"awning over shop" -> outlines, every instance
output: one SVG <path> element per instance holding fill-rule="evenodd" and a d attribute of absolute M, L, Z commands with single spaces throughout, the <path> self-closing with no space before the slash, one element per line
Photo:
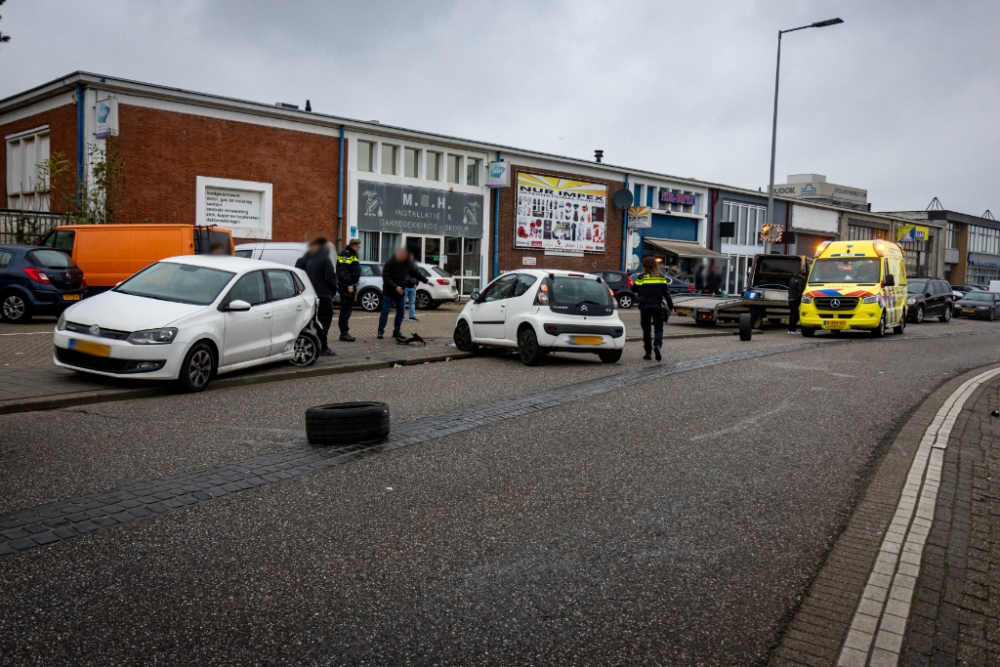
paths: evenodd
<path fill-rule="evenodd" d="M 695 242 L 645 237 L 644 242 L 663 250 L 669 254 L 681 258 L 720 258 L 724 259 L 728 256 L 708 249 Z"/>

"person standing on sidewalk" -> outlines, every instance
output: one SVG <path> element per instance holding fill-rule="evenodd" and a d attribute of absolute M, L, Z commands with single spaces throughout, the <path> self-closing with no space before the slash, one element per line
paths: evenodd
<path fill-rule="evenodd" d="M 334 314 L 333 303 L 333 296 L 338 291 L 337 274 L 330 257 L 330 253 L 327 240 L 321 236 L 313 242 L 317 247 L 316 252 L 307 261 L 305 270 L 317 295 L 318 303 L 317 321 L 319 326 L 318 336 L 321 344 L 321 356 L 336 356 L 328 344 L 328 336 Z"/>
<path fill-rule="evenodd" d="M 800 268 L 789 281 L 788 296 L 790 308 L 788 333 L 793 335 L 801 333 L 797 329 L 799 318 L 799 313 L 801 301 L 806 284 L 806 280 L 803 272 Z"/>
<path fill-rule="evenodd" d="M 410 252 L 404 247 L 400 247 L 386 263 L 383 268 L 382 308 L 380 313 L 377 338 L 383 339 L 389 311 L 395 306 L 396 310 L 393 331 L 393 338 L 402 338 L 401 327 L 404 315 L 404 308 L 403 299 L 407 277 L 412 277 L 418 282 L 428 282 L 416 269 L 411 259 Z"/>
<path fill-rule="evenodd" d="M 356 338 L 349 334 L 349 321 L 351 317 L 361 275 L 361 267 L 359 261 L 358 252 L 360 248 L 360 240 L 355 238 L 350 240 L 346 247 L 337 256 L 337 279 L 339 287 L 341 307 L 338 323 L 340 334 L 339 340 L 345 342 L 354 342 Z"/>
<path fill-rule="evenodd" d="M 308 244 L 305 254 L 295 262 L 294 267 L 300 269 L 305 270 L 308 262 L 318 249 L 317 241 L 315 240 Z"/>
<path fill-rule="evenodd" d="M 722 278 L 719 267 L 713 267 L 709 273 L 706 283 L 706 291 L 710 294 L 717 295 L 721 290 L 722 282 Z"/>
<path fill-rule="evenodd" d="M 407 276 L 404 288 L 404 305 L 408 312 L 409 320 L 416 322 L 418 321 L 415 314 L 415 309 L 416 289 L 417 281 L 411 276 Z M 409 256 L 409 260 L 415 267 L 415 258 L 412 251 Z"/>
<path fill-rule="evenodd" d="M 648 257 L 643 260 L 643 274 L 633 282 L 637 290 L 637 301 L 640 312 L 640 321 L 643 333 L 643 341 L 645 354 L 643 359 L 650 360 L 653 351 L 658 362 L 662 359 L 660 349 L 662 345 L 664 314 L 662 301 L 666 301 L 668 311 L 673 312 L 674 306 L 669 291 L 667 279 L 661 275 L 655 258 Z"/>

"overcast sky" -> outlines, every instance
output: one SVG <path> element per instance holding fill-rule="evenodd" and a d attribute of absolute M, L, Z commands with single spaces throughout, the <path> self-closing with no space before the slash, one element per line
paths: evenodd
<path fill-rule="evenodd" d="M 867 188 L 874 210 L 922 210 L 935 195 L 948 208 L 978 215 L 988 208 L 1000 215 L 1000 2 L 889 0 L 875 2 L 599 0 L 352 0 L 100 0 L 9 0 L 1 9 L 0 31 L 13 37 L 0 51 L 0 98 L 80 69 L 120 77 L 263 102 L 311 103 L 315 111 L 588 159 L 598 147 L 613 164 L 753 188 L 767 184 L 777 30 L 838 16 L 845 24 L 784 36 L 776 181 L 791 173 L 822 172 L 834 183 Z"/>

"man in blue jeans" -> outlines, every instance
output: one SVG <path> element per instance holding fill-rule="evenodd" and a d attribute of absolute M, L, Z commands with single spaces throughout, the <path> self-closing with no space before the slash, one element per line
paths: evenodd
<path fill-rule="evenodd" d="M 419 322 L 415 314 L 415 310 L 416 288 L 417 282 L 412 276 L 408 276 L 404 288 L 404 305 L 408 311 L 408 317 L 410 321 Z M 411 251 L 409 257 L 410 261 L 415 267 L 415 258 Z"/>
<path fill-rule="evenodd" d="M 379 319 L 378 332 L 378 339 L 384 338 L 384 332 L 390 310 L 394 305 L 396 310 L 394 319 L 393 338 L 403 338 L 400 328 L 404 317 L 404 297 L 406 282 L 408 277 L 427 284 L 428 282 L 417 270 L 411 258 L 410 252 L 404 247 L 400 247 L 386 263 L 383 268 L 382 308 Z"/>

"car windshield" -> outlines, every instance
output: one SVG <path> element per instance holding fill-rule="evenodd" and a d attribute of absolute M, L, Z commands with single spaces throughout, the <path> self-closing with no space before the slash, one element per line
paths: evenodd
<path fill-rule="evenodd" d="M 203 305 L 211 304 L 226 286 L 235 274 L 230 272 L 204 267 L 166 262 L 158 262 L 130 278 L 114 289 L 114 291 L 126 294 L 174 302 Z"/>
<path fill-rule="evenodd" d="M 908 283 L 907 289 L 908 293 L 922 293 L 926 291 L 927 285 L 927 281 L 916 281 Z"/>
<path fill-rule="evenodd" d="M 610 305 L 610 293 L 608 287 L 603 283 L 591 278 L 556 276 L 552 282 L 551 297 L 554 304 L 576 306 L 583 303 L 602 305 Z"/>
<path fill-rule="evenodd" d="M 451 277 L 451 274 L 439 267 L 432 267 L 433 272 L 442 277 L 449 278 Z"/>
<path fill-rule="evenodd" d="M 252 258 L 253 250 L 236 250 L 234 254 L 236 257 L 245 258 Z"/>
<path fill-rule="evenodd" d="M 73 260 L 65 253 L 57 250 L 35 250 L 27 253 L 27 258 L 35 264 L 46 268 L 59 269 L 74 269 L 78 267 Z"/>
<path fill-rule="evenodd" d="M 970 292 L 966 294 L 963 300 L 966 301 L 973 301 L 992 302 L 994 297 L 992 293 L 988 292 L 980 291 L 976 291 L 974 292 Z"/>
<path fill-rule="evenodd" d="M 809 283 L 877 283 L 880 279 L 880 258 L 828 258 L 816 260 L 810 274 Z"/>

